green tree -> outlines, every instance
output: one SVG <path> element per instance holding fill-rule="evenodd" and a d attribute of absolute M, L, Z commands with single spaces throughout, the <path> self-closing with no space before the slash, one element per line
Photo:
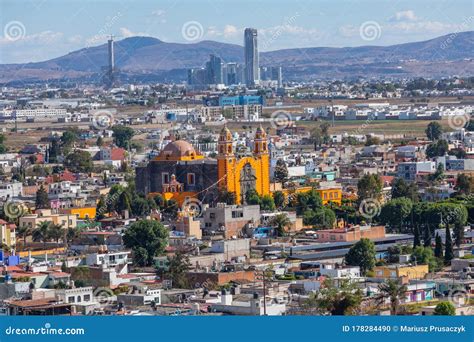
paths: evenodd
<path fill-rule="evenodd" d="M 323 207 L 315 210 L 308 210 L 303 213 L 303 223 L 306 225 L 312 225 L 316 229 L 329 229 L 333 227 L 336 219 L 336 216 L 333 210 L 327 207 Z"/>
<path fill-rule="evenodd" d="M 65 237 L 65 231 L 63 228 L 60 224 L 51 224 L 49 228 L 47 233 L 48 237 L 56 242 L 56 244 L 59 244 L 59 240 Z"/>
<path fill-rule="evenodd" d="M 73 172 L 82 173 L 90 173 L 93 169 L 93 164 L 92 159 L 89 153 L 85 151 L 77 150 L 68 154 L 64 161 L 64 166 Z"/>
<path fill-rule="evenodd" d="M 402 197 L 410 198 L 413 202 L 417 202 L 419 198 L 418 190 L 417 186 L 415 182 L 408 182 L 406 181 L 402 178 L 397 178 L 392 182 L 391 198 L 394 199 Z"/>
<path fill-rule="evenodd" d="M 445 252 L 444 259 L 445 263 L 449 264 L 454 257 L 453 243 L 452 241 L 451 232 L 449 226 L 449 224 L 446 224 L 445 237 Z"/>
<path fill-rule="evenodd" d="M 305 307 L 314 308 L 323 313 L 329 312 L 332 315 L 353 315 L 358 313 L 362 300 L 362 291 L 357 286 L 356 282 L 352 282 L 349 280 L 342 280 L 339 284 L 339 286 L 335 286 L 334 282 L 330 279 L 326 279 L 323 284 L 322 288 L 315 294 L 311 294 L 309 298 L 304 305 Z"/>
<path fill-rule="evenodd" d="M 252 189 L 248 191 L 247 191 L 245 195 L 245 200 L 246 204 L 253 205 L 260 205 L 261 201 L 261 199 L 259 195 L 256 190 Z"/>
<path fill-rule="evenodd" d="M 78 141 L 79 137 L 79 133 L 78 129 L 74 128 L 69 128 L 62 134 L 61 139 L 62 146 L 66 148 L 70 148 Z"/>
<path fill-rule="evenodd" d="M 163 253 L 168 243 L 169 231 L 160 223 L 153 220 L 142 220 L 134 223 L 126 230 L 123 239 L 124 244 L 127 248 L 131 248 L 134 253 L 134 263 L 141 266 L 149 266 L 153 264 L 153 258 Z"/>
<path fill-rule="evenodd" d="M 156 208 L 156 203 L 151 201 L 149 201 L 145 198 L 140 197 L 136 196 L 131 202 L 131 211 L 133 215 L 134 216 L 138 217 L 143 216 L 149 215 L 151 210 Z"/>
<path fill-rule="evenodd" d="M 45 189 L 43 185 L 42 184 L 38 190 L 37 189 L 36 196 L 35 205 L 36 209 L 44 209 L 49 208 L 50 205 L 48 197 L 48 194 Z"/>
<path fill-rule="evenodd" d="M 311 130 L 310 134 L 310 138 L 313 144 L 315 149 L 319 146 L 324 142 L 324 136 L 320 127 L 315 127 Z"/>
<path fill-rule="evenodd" d="M 455 188 L 458 192 L 460 194 L 466 195 L 470 195 L 472 192 L 474 188 L 474 177 L 466 175 L 467 174 L 461 173 L 463 174 L 458 174 Z"/>
<path fill-rule="evenodd" d="M 440 263 L 438 259 L 434 256 L 433 251 L 431 247 L 418 246 L 413 249 L 413 251 L 411 257 L 411 261 L 416 263 L 419 264 L 425 264 L 429 266 L 429 270 L 430 272 L 437 271 L 442 267 L 442 263 Z"/>
<path fill-rule="evenodd" d="M 403 228 L 406 227 L 407 221 L 411 214 L 412 213 L 413 205 L 412 201 L 410 199 L 403 197 L 399 197 L 401 198 L 392 199 L 382 207 L 379 217 L 381 222 L 389 226 L 390 228 L 400 232 L 404 230 Z"/>
<path fill-rule="evenodd" d="M 83 287 L 87 286 L 92 283 L 91 282 L 92 277 L 91 274 L 89 267 L 85 266 L 78 266 L 74 268 L 73 267 L 71 274 L 71 279 L 73 280 L 76 287 Z"/>
<path fill-rule="evenodd" d="M 117 125 L 112 127 L 114 143 L 119 147 L 123 148 L 128 149 L 131 140 L 134 135 L 134 131 L 132 128 L 121 125 Z"/>
<path fill-rule="evenodd" d="M 441 138 L 443 131 L 442 126 L 437 122 L 430 122 L 427 126 L 425 132 L 428 139 L 433 141 Z"/>
<path fill-rule="evenodd" d="M 130 215 L 131 213 L 130 197 L 127 191 L 122 191 L 119 196 L 117 201 L 116 208 L 120 213 L 127 211 Z"/>
<path fill-rule="evenodd" d="M 261 210 L 266 211 L 275 211 L 276 208 L 273 197 L 270 195 L 264 195 L 263 197 L 262 195 L 260 202 L 260 206 Z"/>
<path fill-rule="evenodd" d="M 0 134 L 0 154 L 3 154 L 7 152 L 7 149 L 5 145 L 5 140 L 6 140 L 4 135 L 2 134 Z"/>
<path fill-rule="evenodd" d="M 454 305 L 452 303 L 448 301 L 444 301 L 437 304 L 433 313 L 433 315 L 453 316 L 455 316 L 456 312 Z"/>
<path fill-rule="evenodd" d="M 23 249 L 24 249 L 26 245 L 26 241 L 27 237 L 31 235 L 33 230 L 32 229 L 32 228 L 25 224 L 22 224 L 17 228 L 15 232 L 16 236 L 20 239 L 23 239 Z"/>
<path fill-rule="evenodd" d="M 280 159 L 278 159 L 276 163 L 275 169 L 274 172 L 274 179 L 276 182 L 285 183 L 288 179 L 288 171 L 287 166 L 284 160 Z"/>
<path fill-rule="evenodd" d="M 186 275 L 191 267 L 190 263 L 189 258 L 184 252 L 179 251 L 173 256 L 168 258 L 168 270 L 166 273 L 166 277 L 172 280 L 173 287 L 182 288 L 189 288 L 188 281 Z"/>
<path fill-rule="evenodd" d="M 102 137 L 100 136 L 99 136 L 96 141 L 96 144 L 98 147 L 102 147 L 104 145 L 104 141 Z"/>
<path fill-rule="evenodd" d="M 345 260 L 348 265 L 355 266 L 359 266 L 362 274 L 365 275 L 367 271 L 372 270 L 375 265 L 375 259 L 376 251 L 374 243 L 369 239 L 363 238 L 353 246 L 352 246 L 346 255 Z"/>
<path fill-rule="evenodd" d="M 366 139 L 365 146 L 381 145 L 380 144 L 381 142 L 379 138 L 371 135 L 366 135 Z"/>
<path fill-rule="evenodd" d="M 35 229 L 33 230 L 32 235 L 33 241 L 38 241 L 43 242 L 44 246 L 45 246 L 48 239 L 48 235 L 51 224 L 51 222 L 46 221 L 42 221 L 37 224 Z"/>
<path fill-rule="evenodd" d="M 318 192 L 314 189 L 304 193 L 298 193 L 296 197 L 297 208 L 296 209 L 297 214 L 300 215 L 308 210 L 314 210 L 322 208 L 322 201 L 321 197 Z"/>
<path fill-rule="evenodd" d="M 377 200 L 380 198 L 383 185 L 382 181 L 379 175 L 375 174 L 367 174 L 359 179 L 357 187 L 358 187 L 358 195 L 359 201 L 366 199 L 373 199 Z"/>
<path fill-rule="evenodd" d="M 229 205 L 233 205 L 236 203 L 236 199 L 235 192 L 231 192 L 226 190 L 220 190 L 218 194 L 218 201 L 222 203 L 225 203 Z"/>
<path fill-rule="evenodd" d="M 59 142 L 57 138 L 54 138 L 51 142 L 51 143 L 48 150 L 48 154 L 49 162 L 52 163 L 56 163 L 58 159 L 57 157 L 60 155 L 61 155 L 61 148 Z"/>
<path fill-rule="evenodd" d="M 434 253 L 435 257 L 439 258 L 443 258 L 443 249 L 442 240 L 439 234 L 437 232 L 435 239 L 435 246 Z"/>
<path fill-rule="evenodd" d="M 274 193 L 273 191 L 273 195 L 275 206 L 278 208 L 283 208 L 285 207 L 285 203 L 286 201 L 284 193 L 281 191 L 275 191 Z"/>
<path fill-rule="evenodd" d="M 106 213 L 108 212 L 106 202 L 105 196 L 103 195 L 102 194 L 99 198 L 99 201 L 97 202 L 96 209 L 96 217 L 95 215 L 96 220 L 100 220 L 104 218 Z"/>
<path fill-rule="evenodd" d="M 286 230 L 291 224 L 291 222 L 286 214 L 282 213 L 280 213 L 271 218 L 270 222 L 268 223 L 272 226 L 277 228 L 276 229 L 277 236 L 285 236 L 286 234 Z"/>
<path fill-rule="evenodd" d="M 434 142 L 428 145 L 426 149 L 426 156 L 429 158 L 434 158 L 439 156 L 443 156 L 449 151 L 449 147 L 447 141 L 442 139 Z"/>
<path fill-rule="evenodd" d="M 378 299 L 379 303 L 384 303 L 387 297 L 390 301 L 390 309 L 391 315 L 397 315 L 399 310 L 400 302 L 400 298 L 405 298 L 408 290 L 407 285 L 401 284 L 399 280 L 388 279 L 385 283 L 378 285 L 379 293 Z"/>
<path fill-rule="evenodd" d="M 414 236 L 414 240 L 413 247 L 421 246 L 421 240 L 419 227 L 418 225 L 414 225 L 413 228 Z"/>

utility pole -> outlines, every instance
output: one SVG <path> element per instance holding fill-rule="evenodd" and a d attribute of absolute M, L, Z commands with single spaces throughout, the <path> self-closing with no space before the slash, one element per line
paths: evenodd
<path fill-rule="evenodd" d="M 267 270 L 264 270 L 263 273 L 263 295 L 264 311 L 264 316 L 268 315 L 267 314 L 266 309 L 266 276 L 265 271 Z"/>

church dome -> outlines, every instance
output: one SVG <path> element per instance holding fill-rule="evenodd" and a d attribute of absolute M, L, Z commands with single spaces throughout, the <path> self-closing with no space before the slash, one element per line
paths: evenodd
<path fill-rule="evenodd" d="M 189 157 L 196 156 L 197 154 L 193 146 L 189 143 L 183 140 L 177 140 L 173 142 L 172 142 L 165 146 L 160 155 L 161 157 L 176 158 Z"/>

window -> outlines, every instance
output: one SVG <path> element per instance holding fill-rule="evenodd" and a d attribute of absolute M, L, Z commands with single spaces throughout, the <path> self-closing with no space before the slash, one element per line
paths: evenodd
<path fill-rule="evenodd" d="M 243 212 L 241 211 L 232 211 L 232 218 L 239 218 L 243 217 Z"/>
<path fill-rule="evenodd" d="M 169 184 L 169 173 L 163 172 L 162 175 L 162 184 Z"/>
<path fill-rule="evenodd" d="M 84 297 L 84 301 L 90 301 L 91 298 L 90 295 L 85 295 Z"/>
<path fill-rule="evenodd" d="M 188 173 L 187 176 L 187 181 L 188 185 L 195 185 L 195 174 L 193 173 Z"/>
<path fill-rule="evenodd" d="M 74 296 L 70 296 L 69 298 L 68 296 L 68 303 L 74 303 L 75 301 L 75 297 Z"/>

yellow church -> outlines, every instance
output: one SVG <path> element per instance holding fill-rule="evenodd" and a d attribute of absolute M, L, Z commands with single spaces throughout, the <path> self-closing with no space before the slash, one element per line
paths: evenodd
<path fill-rule="evenodd" d="M 246 192 L 253 189 L 261 196 L 270 194 L 270 165 L 267 136 L 262 126 L 256 130 L 253 149 L 251 153 L 242 153 L 234 150 L 234 143 L 231 132 L 225 125 L 219 136 L 217 159 L 206 158 L 194 149 L 192 145 L 182 140 L 177 140 L 169 143 L 158 156 L 153 159 L 145 166 L 137 167 L 135 183 L 138 192 L 152 196 L 159 194 L 166 200 L 174 199 L 180 205 L 188 198 L 197 198 L 205 203 L 213 203 L 217 200 L 218 191 L 227 191 L 235 194 L 236 204 L 244 204 Z"/>
<path fill-rule="evenodd" d="M 245 196 L 248 191 L 253 189 L 261 196 L 270 194 L 270 164 L 267 137 L 266 133 L 261 126 L 257 128 L 254 140 L 254 145 L 252 155 L 240 155 L 234 151 L 232 134 L 225 125 L 219 136 L 217 160 L 218 168 L 218 176 L 219 182 L 218 186 L 220 190 L 234 193 L 237 204 L 245 203 Z"/>

